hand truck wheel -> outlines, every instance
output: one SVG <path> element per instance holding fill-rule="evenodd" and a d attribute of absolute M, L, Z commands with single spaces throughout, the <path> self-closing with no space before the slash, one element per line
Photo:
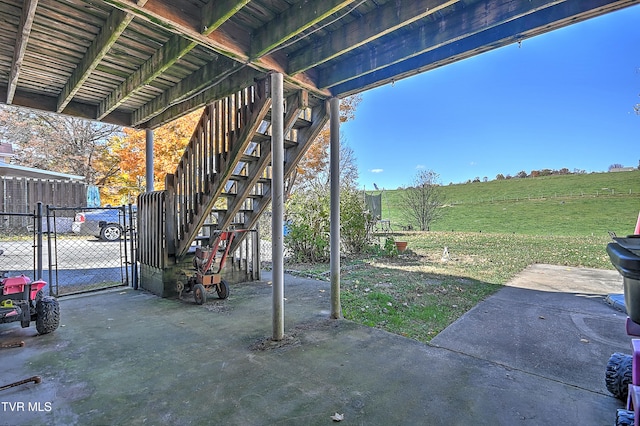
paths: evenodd
<path fill-rule="evenodd" d="M 196 304 L 201 305 L 205 303 L 206 301 L 207 296 L 206 295 L 206 291 L 205 287 L 201 284 L 196 284 L 194 287 L 194 297 Z"/>

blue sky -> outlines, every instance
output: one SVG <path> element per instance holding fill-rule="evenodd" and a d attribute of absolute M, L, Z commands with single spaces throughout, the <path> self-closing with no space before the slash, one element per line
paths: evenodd
<path fill-rule="evenodd" d="M 515 175 L 520 171 L 567 168 L 571 170 L 604 171 L 613 163 L 636 167 L 640 158 L 640 118 L 632 108 L 640 102 L 640 6 L 634 6 L 523 41 L 520 47 L 514 44 L 388 85 L 364 92 L 354 120 L 343 124 L 341 129 L 346 142 L 355 152 L 360 176 L 359 185 L 372 190 L 374 182 L 381 188 L 392 189 L 410 184 L 420 167 L 439 173 L 441 184 L 460 183 L 476 177 L 494 179 L 498 173 Z"/>

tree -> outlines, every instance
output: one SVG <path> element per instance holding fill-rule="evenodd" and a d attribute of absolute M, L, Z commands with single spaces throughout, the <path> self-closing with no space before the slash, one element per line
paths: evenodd
<path fill-rule="evenodd" d="M 614 163 L 616 164 L 612 164 L 608 167 L 608 171 L 612 171 L 613 169 L 622 168 L 623 168 L 623 165 L 618 163 Z"/>
<path fill-rule="evenodd" d="M 298 166 L 295 175 L 288 181 L 287 188 L 291 193 L 287 195 L 286 214 L 288 234 L 285 238 L 285 245 L 298 261 L 325 261 L 329 259 L 330 205 L 331 194 L 330 185 L 329 146 L 330 138 L 329 128 L 325 127 Z M 359 253 L 370 243 L 368 232 L 372 219 L 367 213 L 362 195 L 357 189 L 358 170 L 353 150 L 341 138 L 339 171 L 340 177 L 340 203 L 341 241 L 344 251 L 348 253 Z M 341 102 L 340 120 L 344 122 L 352 118 L 360 97 L 351 97 Z"/>
<path fill-rule="evenodd" d="M 289 194 L 297 189 L 306 187 L 324 181 L 328 182 L 329 176 L 329 154 L 330 136 L 329 123 L 327 123 L 313 142 L 299 163 L 294 171 L 285 183 L 285 190 L 288 198 Z M 357 168 L 349 168 L 351 164 L 355 166 L 355 161 L 350 160 L 353 156 L 353 152 L 348 148 L 342 139 L 340 140 L 341 149 L 341 170 L 345 167 L 350 169 L 341 171 L 342 179 L 348 179 L 353 180 L 354 185 L 357 178 Z M 340 122 L 343 123 L 351 120 L 355 118 L 355 111 L 362 99 L 361 95 L 354 95 L 341 100 L 340 105 Z M 353 178 L 353 173 L 354 169 L 356 174 L 355 178 Z"/>
<path fill-rule="evenodd" d="M 0 108 L 0 139 L 10 142 L 14 145 L 16 155 L 14 161 L 19 165 L 58 172 L 84 176 L 87 184 L 97 184 L 106 177 L 97 166 L 98 159 L 102 157 L 107 148 L 107 139 L 121 132 L 121 127 L 63 115 L 33 111 L 21 108 L 5 107 Z"/>
<path fill-rule="evenodd" d="M 439 175 L 433 171 L 429 170 L 421 170 L 416 175 L 413 180 L 411 187 L 406 188 L 402 193 L 402 200 L 406 208 L 405 213 L 409 219 L 418 223 L 421 231 L 429 231 L 431 223 L 441 217 L 442 211 L 443 199 L 438 182 Z"/>
<path fill-rule="evenodd" d="M 99 166 L 106 178 L 100 183 L 101 189 L 101 198 L 104 203 L 119 204 L 131 202 L 141 193 L 146 190 L 146 173 L 145 154 L 146 134 L 145 130 L 125 129 L 122 134 L 112 137 L 107 144 L 108 150 L 100 157 Z M 186 146 L 189 142 L 195 128 L 202 114 L 202 109 L 191 113 L 154 130 L 154 189 L 163 189 L 165 176 L 169 173 L 174 173 Z"/>

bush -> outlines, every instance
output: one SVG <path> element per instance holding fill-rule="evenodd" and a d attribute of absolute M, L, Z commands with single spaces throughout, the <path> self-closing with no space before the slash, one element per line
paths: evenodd
<path fill-rule="evenodd" d="M 325 262 L 329 260 L 330 250 L 330 196 L 327 190 L 309 190 L 307 191 L 294 193 L 289 199 L 286 206 L 288 232 L 284 239 L 285 246 L 290 250 L 293 260 L 299 262 Z M 366 212 L 364 202 L 361 195 L 355 189 L 343 189 L 340 194 L 341 202 L 340 208 L 341 222 L 341 242 L 343 251 L 352 254 L 359 253 L 365 250 L 370 244 L 369 237 L 372 224 L 372 217 Z"/>
<path fill-rule="evenodd" d="M 363 252 L 371 242 L 369 237 L 371 228 L 373 224 L 373 218 L 370 214 L 366 212 L 366 207 L 362 199 L 362 195 L 355 190 L 346 190 L 341 192 L 340 214 L 341 218 L 341 241 L 345 252 L 355 254 Z"/>
<path fill-rule="evenodd" d="M 284 239 L 284 244 L 290 250 L 294 260 L 300 262 L 310 261 L 315 262 L 328 260 L 330 243 L 329 238 L 329 200 L 326 194 L 319 193 L 312 191 L 294 193 L 289 199 L 286 206 L 287 216 L 287 226 L 288 232 Z"/>

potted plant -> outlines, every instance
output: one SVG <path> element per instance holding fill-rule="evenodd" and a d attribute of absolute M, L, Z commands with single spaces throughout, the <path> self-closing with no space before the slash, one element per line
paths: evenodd
<path fill-rule="evenodd" d="M 406 250 L 407 246 L 407 241 L 395 241 L 395 244 L 398 251 L 398 253 L 402 253 Z"/>

